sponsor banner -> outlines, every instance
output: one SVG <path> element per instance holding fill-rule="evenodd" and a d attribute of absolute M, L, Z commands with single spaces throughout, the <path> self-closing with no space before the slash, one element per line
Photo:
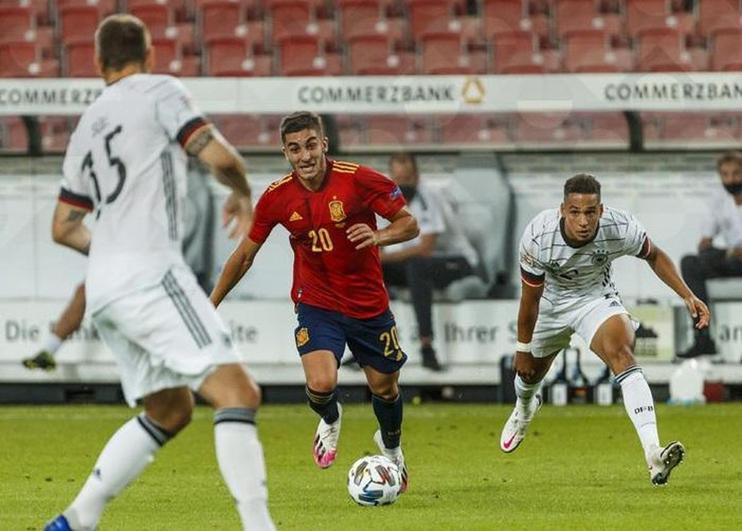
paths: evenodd
<path fill-rule="evenodd" d="M 712 306 L 712 336 L 716 343 L 721 360 L 731 364 L 738 364 L 742 363 L 742 302 L 731 302 L 727 303 L 714 303 Z"/>
<path fill-rule="evenodd" d="M 681 73 L 473 76 L 368 76 L 273 78 L 183 78 L 201 109 L 207 113 L 238 113 L 283 114 L 300 108 L 325 113 L 361 114 L 376 113 L 418 114 L 435 113 L 612 111 L 635 110 L 671 111 L 736 110 L 742 102 L 742 75 L 738 73 Z M 43 114 L 80 114 L 94 99 L 103 87 L 102 81 L 95 79 L 0 79 L 0 115 Z"/>
<path fill-rule="evenodd" d="M 48 375 L 20 369 L 19 361 L 41 349 L 56 316 L 63 310 L 66 301 L 32 302 L 17 300 L 0 303 L 0 381 L 100 381 L 117 382 L 118 376 L 114 358 L 87 319 L 79 330 L 62 346 L 57 355 L 61 369 Z M 483 374 L 489 384 L 499 381 L 497 366 L 502 356 L 512 355 L 515 347 L 518 300 L 502 301 L 468 301 L 456 304 L 437 304 L 434 309 L 436 346 L 441 361 L 449 367 L 449 375 L 460 383 L 483 383 Z M 296 333 L 296 322 L 292 304 L 288 301 L 226 301 L 219 310 L 245 363 L 259 375 L 261 383 L 302 384 L 304 379 L 294 341 L 301 341 L 302 333 Z M 645 361 L 663 361 L 671 359 L 674 346 L 672 310 L 661 306 L 641 306 L 631 311 L 649 333 L 638 341 L 637 354 Z M 392 305 L 397 321 L 400 342 L 410 359 L 408 372 L 412 371 L 421 378 L 435 378 L 439 376 L 419 369 L 419 347 L 413 309 L 410 304 L 395 301 Z M 583 361 L 589 374 L 598 373 L 599 360 L 587 350 L 583 342 L 575 336 L 573 346 L 583 352 Z M 742 330 L 742 322 L 734 326 Z"/>

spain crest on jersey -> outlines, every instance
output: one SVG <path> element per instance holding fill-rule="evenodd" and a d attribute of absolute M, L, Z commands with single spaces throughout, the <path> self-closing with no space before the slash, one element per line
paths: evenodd
<path fill-rule="evenodd" d="M 335 199 L 329 203 L 329 208 L 332 222 L 339 222 L 343 221 L 346 217 L 342 201 Z"/>
<path fill-rule="evenodd" d="M 297 347 L 300 347 L 304 345 L 309 342 L 309 333 L 307 327 L 302 327 L 297 331 L 295 336 L 296 342 Z"/>

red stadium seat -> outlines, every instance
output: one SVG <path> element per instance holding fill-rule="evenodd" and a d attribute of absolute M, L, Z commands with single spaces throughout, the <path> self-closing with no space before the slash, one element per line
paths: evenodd
<path fill-rule="evenodd" d="M 703 0 L 698 3 L 698 26 L 699 32 L 703 35 L 710 35 L 719 30 L 724 29 L 737 29 L 742 28 L 742 24 L 740 10 L 740 5 L 738 0 Z"/>
<path fill-rule="evenodd" d="M 388 37 L 381 35 L 375 36 L 367 36 L 354 38 L 348 44 L 348 53 L 350 65 L 350 73 L 356 75 L 378 75 L 393 74 L 397 72 L 392 65 L 388 64 L 388 60 L 391 52 L 390 41 Z"/>
<path fill-rule="evenodd" d="M 598 113 L 579 113 L 579 119 L 585 126 L 585 134 L 584 141 L 593 143 L 604 142 L 620 143 L 627 144 L 629 139 L 628 122 L 621 112 L 600 112 Z"/>
<path fill-rule="evenodd" d="M 200 56 L 194 55 L 182 55 L 180 68 L 177 73 L 172 74 L 185 77 L 196 77 L 201 75 L 201 60 Z"/>
<path fill-rule="evenodd" d="M 60 9 L 59 19 L 60 29 L 60 39 L 63 45 L 75 41 L 86 41 L 93 42 L 95 31 L 99 22 L 100 16 L 98 9 L 93 6 L 71 6 Z"/>
<path fill-rule="evenodd" d="M 585 30 L 581 32 L 572 31 L 567 37 L 562 47 L 564 55 L 564 69 L 568 72 L 611 72 L 619 70 L 615 64 L 608 61 L 607 35 L 601 30 Z"/>
<path fill-rule="evenodd" d="M 514 137 L 517 142 L 527 144 L 565 144 L 572 145 L 582 138 L 583 134 L 576 120 L 571 119 L 570 113 L 547 112 L 549 113 L 520 113 L 516 119 Z"/>
<path fill-rule="evenodd" d="M 320 70 L 323 66 L 320 60 L 321 54 L 320 42 L 317 37 L 306 35 L 301 35 L 282 40 L 279 45 L 280 47 L 280 75 L 290 76 L 303 75 L 312 75 L 311 72 L 316 69 Z"/>
<path fill-rule="evenodd" d="M 30 7 L 0 5 L 0 43 L 7 42 L 32 41 L 34 37 L 36 25 L 33 11 Z"/>
<path fill-rule="evenodd" d="M 182 65 L 181 60 L 181 51 L 176 39 L 161 38 L 152 40 L 152 44 L 155 56 L 155 64 L 153 72 L 159 74 L 168 74 L 175 75 L 179 74 Z"/>
<path fill-rule="evenodd" d="M 482 115 L 476 114 L 463 114 L 452 116 L 438 116 L 437 118 L 441 134 L 441 142 L 448 144 L 477 144 L 490 143 L 491 139 L 487 120 Z"/>
<path fill-rule="evenodd" d="M 675 29 L 669 28 L 662 28 L 653 30 L 646 30 L 640 35 L 638 47 L 637 67 L 639 71 L 681 71 L 691 69 L 688 57 L 684 57 L 685 47 L 681 34 Z"/>
<path fill-rule="evenodd" d="M 485 38 L 489 39 L 498 34 L 530 29 L 529 23 L 525 17 L 523 1 L 519 0 L 484 0 L 483 7 L 483 17 L 482 15 L 484 34 Z"/>
<path fill-rule="evenodd" d="M 40 68 L 38 63 L 39 53 L 36 45 L 32 42 L 24 42 L 4 43 L 0 43 L 0 77 L 4 78 L 11 77 L 32 77 L 38 74 Z"/>
<path fill-rule="evenodd" d="M 117 0 L 56 0 L 55 2 L 51 2 L 52 6 L 55 6 L 60 14 L 62 10 L 69 7 L 94 7 L 98 12 L 100 17 L 105 17 L 117 11 Z"/>
<path fill-rule="evenodd" d="M 215 38 L 226 37 L 232 37 L 238 35 L 239 28 L 244 24 L 244 11 L 239 2 L 235 1 L 226 0 L 217 2 L 210 2 L 201 6 L 197 16 L 198 25 L 202 41 L 205 43 Z"/>
<path fill-rule="evenodd" d="M 626 0 L 626 29 L 630 36 L 634 37 L 646 30 L 660 29 L 670 26 L 667 21 L 670 14 L 666 0 Z M 668 22 L 673 22 L 672 17 Z"/>
<path fill-rule="evenodd" d="M 307 34 L 310 26 L 314 19 L 314 11 L 313 7 L 309 2 L 297 0 L 284 0 L 282 1 L 273 1 L 269 6 L 271 18 L 271 38 L 274 43 L 280 42 L 284 39 Z"/>
<path fill-rule="evenodd" d="M 385 116 L 371 116 L 367 117 L 366 128 L 368 135 L 367 142 L 371 145 L 383 145 L 398 146 L 402 144 L 413 144 L 431 142 L 433 138 L 429 127 L 427 129 L 420 119 L 409 118 L 400 116 Z"/>
<path fill-rule="evenodd" d="M 534 34 L 528 31 L 516 31 L 518 32 L 503 33 L 496 36 L 493 41 L 493 51 L 492 58 L 494 62 L 494 68 L 490 67 L 490 71 L 498 74 L 511 73 L 537 73 L 545 71 L 544 67 L 538 63 L 534 55 Z"/>
<path fill-rule="evenodd" d="M 228 115 L 210 116 L 210 118 L 218 129 L 231 144 L 238 148 L 246 148 L 259 146 L 263 146 L 269 144 L 270 135 L 265 134 L 263 130 L 263 124 L 259 115 L 240 114 L 238 115 Z"/>
<path fill-rule="evenodd" d="M 174 23 L 174 16 L 168 5 L 154 3 L 153 4 L 134 6 L 129 9 L 130 13 L 140 19 L 146 25 L 150 32 L 152 38 L 163 38 L 167 36 L 168 30 Z"/>
<path fill-rule="evenodd" d="M 7 152 L 25 152 L 28 148 L 28 139 L 27 130 L 25 125 L 20 117 L 10 116 L 5 117 L 0 117 L 0 150 Z M 0 49 L 3 47 L 0 44 Z"/>
<path fill-rule="evenodd" d="M 460 34 L 448 32 L 439 34 L 427 34 L 422 39 L 422 74 L 460 75 L 476 73 L 469 63 L 469 59 Z"/>
<path fill-rule="evenodd" d="M 381 2 L 378 0 L 339 0 L 338 5 L 340 17 L 340 29 L 341 39 L 347 42 L 357 37 L 379 34 L 383 13 Z"/>
<path fill-rule="evenodd" d="M 409 12 L 409 23 L 410 33 L 414 41 L 418 41 L 425 35 L 431 33 L 441 33 L 449 31 L 453 13 L 452 12 L 449 0 L 408 0 L 407 5 Z"/>
<path fill-rule="evenodd" d="M 742 29 L 730 29 L 728 30 L 720 31 L 715 34 L 712 42 L 711 69 L 717 71 L 733 70 L 734 71 L 742 71 L 742 57 L 740 53 L 742 50 Z"/>
<path fill-rule="evenodd" d="M 63 75 L 67 77 L 98 77 L 98 73 L 95 66 L 94 57 L 95 47 L 93 41 L 89 42 L 71 42 L 64 47 L 65 53 L 63 64 Z"/>
<path fill-rule="evenodd" d="M 573 32 L 579 32 L 589 30 L 604 30 L 605 22 L 603 18 L 596 10 L 596 5 L 594 0 L 559 0 L 556 6 L 556 24 L 557 34 L 560 39 L 566 38 Z"/>
<path fill-rule="evenodd" d="M 258 75 L 258 70 L 256 67 L 256 60 L 253 56 L 247 44 L 243 39 L 236 37 L 223 37 L 210 40 L 206 46 L 206 75 L 217 76 L 251 76 Z"/>

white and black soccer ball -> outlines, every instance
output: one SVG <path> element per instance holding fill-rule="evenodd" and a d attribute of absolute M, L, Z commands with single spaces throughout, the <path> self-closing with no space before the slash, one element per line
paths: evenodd
<path fill-rule="evenodd" d="M 349 469 L 347 486 L 350 497 L 361 506 L 374 506 L 391 504 L 397 500 L 400 494 L 401 484 L 401 475 L 397 465 L 387 458 L 381 455 L 373 455 L 360 458 Z"/>

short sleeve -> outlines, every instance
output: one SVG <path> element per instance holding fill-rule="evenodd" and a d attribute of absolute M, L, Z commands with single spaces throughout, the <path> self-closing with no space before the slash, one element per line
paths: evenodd
<path fill-rule="evenodd" d="M 538 287 L 543 285 L 545 277 L 545 270 L 540 259 L 540 235 L 536 229 L 536 224 L 532 221 L 524 231 L 519 248 L 519 258 L 521 273 L 521 277 L 524 283 L 534 287 Z"/>
<path fill-rule="evenodd" d="M 424 194 L 421 194 L 420 201 L 424 201 L 418 220 L 421 235 L 440 234 L 444 233 L 446 228 L 444 218 L 442 201 L 444 201 L 443 197 L 435 190 L 426 187 Z"/>
<path fill-rule="evenodd" d="M 642 224 L 632 215 L 628 213 L 627 218 L 627 226 L 624 244 L 624 254 L 641 258 L 647 258 L 651 251 L 651 242 L 647 235 L 646 231 Z"/>
<path fill-rule="evenodd" d="M 91 179 L 85 177 L 84 171 L 86 164 L 92 165 L 92 161 L 88 161 L 90 154 L 83 154 L 80 144 L 80 135 L 74 132 L 70 139 L 65 155 L 62 168 L 63 174 L 58 200 L 76 207 L 92 211 L 94 207 L 91 184 Z"/>
<path fill-rule="evenodd" d="M 368 205 L 374 212 L 386 219 L 393 217 L 398 211 L 406 205 L 404 198 L 400 189 L 392 180 L 378 172 L 367 167 L 359 166 L 354 176 L 356 181 L 357 187 L 364 203 Z"/>
<path fill-rule="evenodd" d="M 251 240 L 257 243 L 262 243 L 266 240 L 277 223 L 277 218 L 274 214 L 274 201 L 269 191 L 265 191 L 262 195 L 255 206 L 252 223 L 248 236 Z"/>
<path fill-rule="evenodd" d="M 193 101 L 190 94 L 180 80 L 166 75 L 160 84 L 155 86 L 154 93 L 156 116 L 157 120 L 162 126 L 171 140 L 177 140 L 184 148 L 191 135 L 198 129 L 207 123 L 205 119 Z"/>

